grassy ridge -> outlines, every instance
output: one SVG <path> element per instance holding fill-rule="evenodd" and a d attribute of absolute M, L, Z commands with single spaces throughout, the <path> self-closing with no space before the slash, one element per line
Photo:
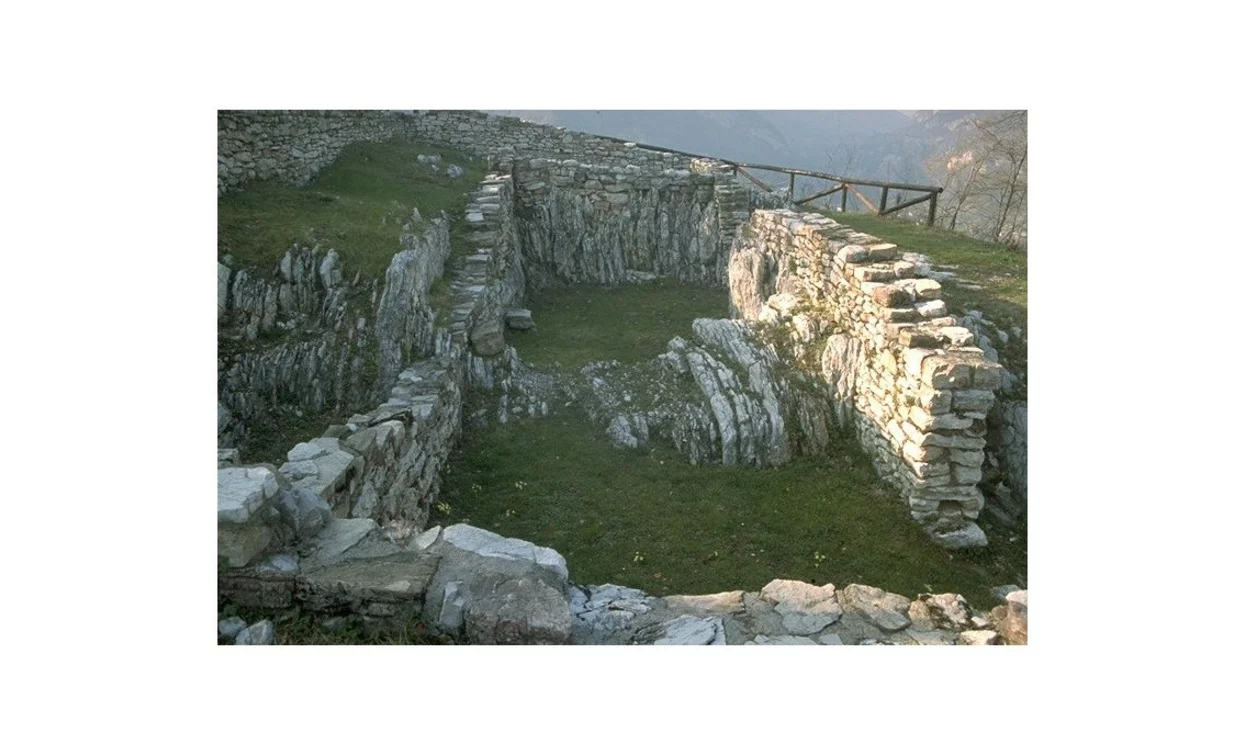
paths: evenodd
<path fill-rule="evenodd" d="M 397 140 L 377 143 L 355 143 L 344 148 L 336 161 L 323 169 L 304 187 L 293 187 L 273 181 L 253 182 L 218 199 L 218 253 L 231 254 L 239 265 L 267 275 L 287 249 L 294 243 L 332 247 L 339 252 L 346 267 L 374 277 L 381 276 L 398 248 L 402 223 L 408 221 L 415 206 L 427 220 L 446 210 L 455 221 L 460 219 L 469 195 L 485 174 L 483 162 L 458 151 Z M 437 164 L 420 164 L 415 158 L 420 154 L 439 154 L 444 158 Z M 466 173 L 457 179 L 446 176 L 446 167 L 451 163 L 461 166 Z"/>

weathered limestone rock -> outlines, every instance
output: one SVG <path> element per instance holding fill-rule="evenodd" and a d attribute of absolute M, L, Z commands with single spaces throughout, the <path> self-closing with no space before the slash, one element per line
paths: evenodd
<path fill-rule="evenodd" d="M 777 636 L 757 635 L 753 641 L 743 643 L 746 645 L 818 645 L 819 643 L 808 637 L 803 636 L 783 635 Z"/>
<path fill-rule="evenodd" d="M 422 552 L 440 557 L 440 562 L 428 588 L 423 611 L 424 621 L 451 635 L 462 636 L 469 642 L 493 644 L 564 644 L 571 640 L 572 624 L 565 559 L 556 551 L 466 525 L 458 524 L 443 529 L 439 538 Z"/>
<path fill-rule="evenodd" d="M 723 614 L 739 613 L 745 611 L 743 590 L 737 590 L 713 594 L 699 595 L 684 595 L 668 596 L 663 599 L 667 605 L 677 610 L 689 610 Z"/>
<path fill-rule="evenodd" d="M 386 557 L 347 561 L 306 573 L 299 578 L 299 595 L 305 608 L 315 613 L 343 614 L 350 613 L 377 618 L 409 619 L 422 615 L 423 600 L 439 561 L 437 556 L 424 553 L 404 552 Z"/>
<path fill-rule="evenodd" d="M 235 616 L 218 621 L 218 637 L 232 641 L 247 625 L 243 619 Z"/>
<path fill-rule="evenodd" d="M 647 363 L 623 366 L 615 362 L 589 364 L 582 372 L 586 384 L 572 390 L 586 405 L 589 415 L 601 423 L 616 446 L 633 448 L 648 445 L 654 437 L 669 441 L 694 463 L 717 462 L 727 465 L 773 465 L 787 462 L 796 448 L 805 453 L 814 453 L 827 445 L 829 420 L 824 396 L 808 392 L 778 376 L 778 356 L 758 342 L 748 326 L 738 321 L 698 319 L 693 322 L 694 342 L 677 337 L 668 342 L 668 351 Z M 642 395 L 643 409 L 634 401 Z"/>
<path fill-rule="evenodd" d="M 223 317 L 227 309 L 229 282 L 231 271 L 229 267 L 221 263 L 218 263 L 218 321 Z"/>
<path fill-rule="evenodd" d="M 836 597 L 834 584 L 827 584 L 820 587 L 793 580 L 773 580 L 761 589 L 761 597 L 774 605 L 788 634 L 808 635 L 820 632 L 840 618 L 843 612 Z"/>
<path fill-rule="evenodd" d="M 988 540 L 983 530 L 974 522 L 969 521 L 954 529 L 947 531 L 939 531 L 935 529 L 928 530 L 931 538 L 942 547 L 950 549 L 958 549 L 982 547 L 988 544 Z"/>
<path fill-rule="evenodd" d="M 364 538 L 378 529 L 376 522 L 369 519 L 335 519 L 328 523 L 308 545 L 308 552 L 303 564 L 304 570 L 313 570 L 326 567 L 339 561 L 346 552 L 361 542 Z"/>
<path fill-rule="evenodd" d="M 639 590 L 606 584 L 600 586 L 572 587 L 570 600 L 574 634 L 576 644 L 629 644 L 635 629 L 635 620 L 653 611 L 655 599 Z"/>
<path fill-rule="evenodd" d="M 988 630 L 967 630 L 959 633 L 958 638 L 958 644 L 963 645 L 995 645 L 1002 644 L 998 633 Z"/>
<path fill-rule="evenodd" d="M 505 581 L 488 593 L 474 599 L 465 608 L 465 629 L 467 640 L 473 644 L 567 644 L 571 634 L 571 618 L 568 601 L 562 592 L 532 576 L 526 576 Z"/>
<path fill-rule="evenodd" d="M 243 567 L 255 562 L 269 546 L 278 543 L 280 536 L 277 530 L 280 518 L 276 508 L 280 485 L 278 476 L 269 467 L 230 467 L 218 469 L 218 555 L 229 568 Z"/>
<path fill-rule="evenodd" d="M 529 542 L 513 538 L 509 538 L 466 524 L 456 524 L 444 529 L 441 536 L 441 541 L 460 549 L 483 557 L 527 561 L 546 568 L 566 581 L 569 576 L 565 558 L 551 548 L 536 546 Z"/>
<path fill-rule="evenodd" d="M 726 633 L 721 618 L 704 618 L 688 615 L 683 615 L 641 632 L 637 637 L 636 644 L 668 645 L 726 645 Z"/>
<path fill-rule="evenodd" d="M 270 620 L 262 620 L 239 631 L 234 639 L 234 645 L 272 645 L 275 641 L 275 630 L 273 624 Z"/>
<path fill-rule="evenodd" d="M 857 612 L 872 624 L 886 631 L 895 631 L 906 628 L 911 622 L 907 615 L 910 601 L 902 596 L 884 591 L 875 587 L 852 584 L 841 590 L 841 596 L 846 607 Z"/>
<path fill-rule="evenodd" d="M 991 614 L 998 632 L 1008 645 L 1027 645 L 1027 590 L 1018 590 L 1007 595 L 1006 604 L 992 610 Z"/>
<path fill-rule="evenodd" d="M 470 337 L 471 344 L 475 352 L 481 356 L 495 356 L 502 353 L 506 346 L 500 323 L 493 320 L 486 320 L 479 323 L 472 331 Z"/>
<path fill-rule="evenodd" d="M 526 331 L 535 328 L 530 309 L 514 308 L 509 308 L 505 311 L 504 316 L 506 327 L 512 330 Z"/>

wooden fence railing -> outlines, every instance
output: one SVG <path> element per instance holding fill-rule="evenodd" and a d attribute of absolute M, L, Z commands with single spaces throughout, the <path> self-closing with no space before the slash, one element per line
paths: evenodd
<path fill-rule="evenodd" d="M 769 192 L 775 192 L 774 188 L 752 174 L 749 169 L 782 173 L 789 176 L 788 192 L 795 205 L 801 205 L 840 192 L 840 211 L 845 211 L 849 192 L 853 195 L 873 214 L 882 216 L 929 201 L 927 221 L 932 227 L 935 218 L 938 195 L 943 191 L 943 187 L 919 185 L 867 179 L 841 177 L 822 172 L 733 161 L 720 158 L 714 158 L 733 167 L 736 173 Z M 795 199 L 795 182 L 797 176 L 835 182 L 835 186 L 799 199 Z M 919 192 L 917 197 L 905 200 L 900 196 L 898 202 L 888 207 L 888 201 L 891 190 Z M 867 186 L 881 189 L 880 203 L 876 205 L 856 187 Z"/>
<path fill-rule="evenodd" d="M 788 191 L 795 205 L 800 205 L 841 192 L 840 211 L 845 211 L 849 191 L 873 214 L 883 216 L 929 201 L 927 221 L 930 226 L 934 225 L 938 195 L 943 191 L 943 187 L 919 185 L 864 179 L 840 177 L 816 171 L 735 161 L 719 157 L 698 154 L 670 148 L 639 143 L 617 137 L 601 135 L 593 136 L 645 149 L 713 160 L 732 166 L 737 175 L 741 175 L 768 192 L 775 192 L 774 188 L 750 173 L 749 169 L 782 173 L 789 176 Z M 796 176 L 835 182 L 836 186 L 800 199 L 795 199 Z M 888 207 L 889 192 L 893 190 L 919 192 L 916 198 L 903 200 L 901 195 L 897 203 Z M 858 186 L 881 188 L 880 204 L 876 205 L 867 197 L 859 191 Z"/>

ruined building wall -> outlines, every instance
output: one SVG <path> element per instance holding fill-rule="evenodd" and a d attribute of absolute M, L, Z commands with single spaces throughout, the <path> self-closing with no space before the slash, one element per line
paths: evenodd
<path fill-rule="evenodd" d="M 781 210 L 757 210 L 737 238 L 730 261 L 730 284 L 733 315 L 768 323 L 797 360 L 813 356 L 837 406 L 839 419 L 853 426 L 881 474 L 897 485 L 906 497 L 913 517 L 926 525 L 934 539 L 949 547 L 984 544 L 985 536 L 974 522 L 984 504 L 977 484 L 981 479 L 987 416 L 1000 383 L 1001 368 L 973 345 L 973 334 L 948 315 L 937 281 L 915 277 L 915 263 L 901 259 L 897 248 L 818 215 Z"/>
<path fill-rule="evenodd" d="M 288 250 L 272 274 L 218 264 L 218 444 L 226 448 L 240 443 L 253 423 L 272 421 L 281 412 L 340 410 L 381 400 L 407 363 L 432 354 L 434 318 L 428 295 L 432 283 L 440 276 L 450 250 L 448 224 L 439 218 L 417 233 L 406 232 L 399 235 L 400 250 L 392 259 L 382 280 L 367 279 L 344 267 L 336 250 L 295 246 Z"/>
<path fill-rule="evenodd" d="M 348 110 L 328 111 L 273 110 L 269 111 L 218 111 L 218 195 L 250 181 L 271 179 L 297 185 L 305 183 L 320 169 L 333 162 L 345 146 L 354 142 L 387 140 L 403 132 L 403 121 L 387 111 Z"/>
<path fill-rule="evenodd" d="M 315 111 L 275 110 L 267 111 L 218 111 L 218 194 L 255 180 L 274 179 L 293 184 L 306 183 L 316 171 L 332 162 L 347 144 L 362 141 L 381 141 L 397 137 L 455 148 L 479 156 L 508 156 L 572 159 L 596 164 L 633 165 L 648 174 L 689 167 L 688 156 L 640 148 L 631 143 L 475 111 L 418 111 L 340 110 Z"/>
<path fill-rule="evenodd" d="M 516 185 L 516 213 L 526 276 L 532 288 L 573 283 L 619 284 L 663 276 L 701 285 L 725 285 L 725 255 L 720 253 L 714 175 L 670 168 L 653 175 L 636 165 L 598 165 L 538 158 L 513 162 Z"/>

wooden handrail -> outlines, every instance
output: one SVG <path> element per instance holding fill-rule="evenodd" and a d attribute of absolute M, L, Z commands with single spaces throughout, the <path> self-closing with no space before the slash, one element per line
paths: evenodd
<path fill-rule="evenodd" d="M 759 186 L 768 192 L 773 192 L 772 187 L 755 177 L 741 167 L 735 166 L 738 172 L 742 174 L 751 181 Z"/>
<path fill-rule="evenodd" d="M 882 215 L 886 215 L 908 207 L 928 201 L 930 201 L 933 194 L 926 194 L 917 198 L 903 202 L 883 210 L 878 214 Z"/>
<path fill-rule="evenodd" d="M 936 212 L 938 195 L 944 191 L 944 187 L 901 183 L 836 176 L 832 174 L 816 171 L 740 161 L 636 142 L 618 137 L 595 134 L 588 134 L 598 138 L 646 150 L 711 160 L 730 166 L 735 174 L 742 174 L 752 182 L 771 194 L 774 189 L 744 169 L 763 170 L 787 174 L 789 178 L 789 196 L 794 197 L 796 175 L 838 182 L 838 186 L 794 202 L 798 205 L 842 191 L 840 210 L 845 212 L 849 190 L 875 215 L 887 215 L 923 202 L 930 202 L 928 217 L 929 224 L 933 225 Z M 924 192 L 924 196 L 886 208 L 890 189 Z M 882 188 L 881 208 L 875 207 L 871 201 L 856 189 L 856 185 Z"/>
<path fill-rule="evenodd" d="M 845 184 L 840 184 L 828 190 L 794 201 L 796 205 L 803 204 L 840 191 L 846 191 Z"/>

